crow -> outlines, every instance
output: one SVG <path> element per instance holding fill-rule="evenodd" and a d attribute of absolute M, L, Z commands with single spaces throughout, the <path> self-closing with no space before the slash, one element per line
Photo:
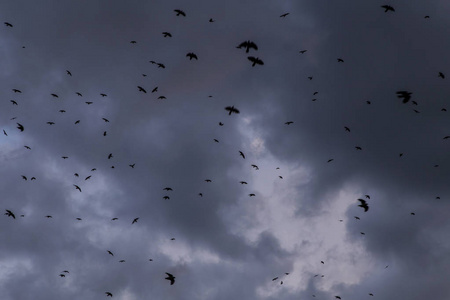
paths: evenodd
<path fill-rule="evenodd" d="M 16 89 L 12 89 L 14 93 L 22 93 L 21 90 Z"/>
<path fill-rule="evenodd" d="M 144 93 L 147 93 L 147 91 L 143 88 L 139 86 L 137 86 L 139 90 L 140 91 Z"/>
<path fill-rule="evenodd" d="M 246 53 L 248 53 L 251 47 L 252 48 L 256 50 L 258 50 L 258 49 L 257 45 L 253 42 L 249 40 L 248 40 L 246 41 L 245 41 L 239 44 L 236 48 L 242 49 L 240 48 L 244 47 L 246 49 Z"/>
<path fill-rule="evenodd" d="M 412 92 L 404 91 L 397 91 L 396 93 L 398 98 L 403 98 L 403 103 L 407 103 L 411 98 Z"/>
<path fill-rule="evenodd" d="M 162 190 L 171 191 L 173 190 L 173 189 L 169 187 L 167 187 Z"/>
<path fill-rule="evenodd" d="M 158 86 L 156 86 L 152 91 L 151 93 L 157 92 L 158 88 Z"/>
<path fill-rule="evenodd" d="M 340 62 L 344 62 L 344 60 L 340 58 L 337 58 L 337 61 Z"/>
<path fill-rule="evenodd" d="M 244 181 L 240 181 L 240 184 L 248 184 L 248 183 Z"/>
<path fill-rule="evenodd" d="M 74 184 L 75 188 L 81 192 L 81 188 L 77 185 Z"/>
<path fill-rule="evenodd" d="M 239 151 L 241 157 L 242 156 L 244 160 L 245 158 L 245 156 L 243 152 L 241 151 Z"/>
<path fill-rule="evenodd" d="M 113 294 L 109 292 L 105 292 L 105 294 L 108 296 L 106 297 L 110 296 L 108 297 L 113 297 Z"/>
<path fill-rule="evenodd" d="M 47 122 L 46 123 L 50 125 L 54 125 L 55 123 L 51 121 Z"/>
<path fill-rule="evenodd" d="M 111 152 L 108 156 L 108 159 L 111 159 L 113 156 Z"/>
<path fill-rule="evenodd" d="M 384 6 L 380 6 L 385 9 L 385 13 L 386 12 L 390 11 L 395 12 L 395 10 L 392 6 L 388 5 L 382 5 Z"/>
<path fill-rule="evenodd" d="M 190 52 L 186 54 L 186 57 L 189 57 L 190 60 L 194 59 L 193 58 L 197 60 L 198 60 L 198 59 L 197 55 L 191 52 Z"/>
<path fill-rule="evenodd" d="M 253 68 L 256 64 L 263 65 L 264 65 L 264 62 L 260 59 L 257 57 L 256 58 L 252 56 L 249 56 L 248 59 L 249 60 L 252 62 L 252 66 Z"/>
<path fill-rule="evenodd" d="M 139 218 L 140 217 L 133 219 L 132 224 L 137 223 L 137 222 Z"/>
<path fill-rule="evenodd" d="M 66 70 L 67 74 L 70 76 L 72 76 L 72 73 L 68 70 Z"/>
<path fill-rule="evenodd" d="M 50 95 L 56 98 L 58 98 L 60 97 L 56 94 L 53 93 Z"/>
<path fill-rule="evenodd" d="M 357 206 L 364 208 L 364 210 L 366 213 L 369 209 L 368 203 L 363 199 L 358 199 L 359 202 L 360 200 L 360 205 Z"/>
<path fill-rule="evenodd" d="M 445 77 L 445 75 L 441 72 L 439 72 L 438 77 L 442 78 L 443 80 Z"/>
<path fill-rule="evenodd" d="M 12 217 L 14 220 L 16 218 L 13 212 L 9 210 L 6 209 L 6 213 L 3 215 L 7 215 L 8 217 Z"/>
<path fill-rule="evenodd" d="M 252 164 L 251 166 L 256 170 L 259 170 L 259 167 L 256 165 Z"/>
<path fill-rule="evenodd" d="M 159 69 L 160 68 L 165 68 L 165 65 L 161 63 L 157 63 Z"/>
<path fill-rule="evenodd" d="M 138 43 L 134 40 L 130 41 L 130 43 L 134 44 Z"/>
<path fill-rule="evenodd" d="M 225 111 L 226 109 L 229 113 L 230 116 L 233 113 L 239 114 L 241 112 L 233 106 L 227 106 L 226 108 L 225 106 Z"/>
<path fill-rule="evenodd" d="M 302 50 L 298 52 L 301 54 L 303 54 L 308 51 L 306 50 Z"/>
<path fill-rule="evenodd" d="M 108 119 L 104 118 L 101 118 L 106 122 L 110 122 Z"/>
<path fill-rule="evenodd" d="M 106 97 L 107 95 L 103 93 L 99 94 L 103 97 Z"/>
<path fill-rule="evenodd" d="M 184 17 L 186 16 L 185 12 L 179 9 L 174 9 L 174 12 L 176 12 L 176 16 L 180 16 L 180 15 Z"/>
<path fill-rule="evenodd" d="M 14 100 L 10 100 L 10 102 L 14 105 L 18 105 L 18 103 Z"/>
<path fill-rule="evenodd" d="M 17 123 L 18 126 L 17 127 L 22 133 L 24 130 L 23 124 L 22 126 L 20 123 Z"/>
<path fill-rule="evenodd" d="M 76 92 L 77 95 L 81 97 L 82 97 L 82 94 L 80 92 Z"/>
<path fill-rule="evenodd" d="M 114 254 L 109 250 L 106 251 L 112 256 L 114 256 Z"/>
<path fill-rule="evenodd" d="M 287 121 L 289 122 L 285 122 L 284 124 L 289 125 L 293 123 L 293 121 Z"/>
<path fill-rule="evenodd" d="M 287 16 L 288 14 L 289 16 L 289 13 L 285 13 L 281 15 L 280 16 L 280 17 L 284 17 L 283 18 Z"/>
<path fill-rule="evenodd" d="M 6 22 L 4 22 L 5 26 L 9 27 L 13 27 L 14 26 L 10 23 Z"/>
<path fill-rule="evenodd" d="M 345 126 L 346 127 L 344 127 L 347 132 L 350 132 L 350 128 Z"/>
<path fill-rule="evenodd" d="M 171 274 L 166 272 L 165 274 L 167 274 L 167 277 L 165 279 L 170 281 L 170 285 L 173 285 L 175 281 L 175 277 Z"/>
<path fill-rule="evenodd" d="M 23 175 L 20 176 L 26 181 L 27 179 L 27 177 Z"/>
<path fill-rule="evenodd" d="M 162 32 L 163 36 L 166 37 L 172 37 L 171 33 L 167 32 Z"/>

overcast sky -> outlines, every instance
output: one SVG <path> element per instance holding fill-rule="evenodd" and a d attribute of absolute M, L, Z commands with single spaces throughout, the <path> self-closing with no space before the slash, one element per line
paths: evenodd
<path fill-rule="evenodd" d="M 248 299 L 326 299 L 448 299 L 450 208 L 450 134 L 450 61 L 449 1 L 332 1 L 328 0 L 230 1 L 91 1 L 19 0 L 0 3 L 0 158 L 0 300 L 103 299 L 109 291 L 115 299 Z M 245 40 L 255 42 L 256 49 L 236 48 Z M 397 97 L 398 90 L 412 93 L 408 103 Z M 227 106 L 235 106 L 241 113 L 228 115 Z M 253 66 L 248 57 L 258 57 L 264 63 Z M 176 276 L 173 286 L 165 278 L 167 272 Z M 365 212 L 358 199 L 364 199 L 370 208 Z M 382 5 L 391 5 L 396 11 L 385 11 Z M 199 58 L 190 60 L 185 54 L 194 53 Z M 186 13 L 177 17 L 176 8 Z M 16 218 L 2 214 L 12 211 Z"/>

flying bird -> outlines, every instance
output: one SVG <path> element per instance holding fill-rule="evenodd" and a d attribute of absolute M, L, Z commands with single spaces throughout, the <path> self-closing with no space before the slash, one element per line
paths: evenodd
<path fill-rule="evenodd" d="M 226 109 L 229 113 L 230 116 L 233 113 L 239 114 L 241 112 L 238 109 L 233 106 L 227 106 L 226 108 L 225 106 L 225 111 Z"/>
<path fill-rule="evenodd" d="M 289 122 L 285 122 L 284 124 L 289 125 L 295 122 L 291 121 L 287 121 Z"/>
<path fill-rule="evenodd" d="M 308 51 L 306 50 L 302 50 L 300 51 L 299 52 L 299 53 L 303 54 Z"/>
<path fill-rule="evenodd" d="M 72 76 L 72 73 L 68 70 L 66 70 L 67 74 L 70 76 Z"/>
<path fill-rule="evenodd" d="M 7 215 L 8 217 L 12 217 L 14 220 L 16 218 L 13 212 L 7 209 L 6 208 L 6 213 L 3 215 Z"/>
<path fill-rule="evenodd" d="M 45 122 L 49 125 L 54 125 L 55 123 L 51 121 L 47 122 Z"/>
<path fill-rule="evenodd" d="M 137 223 L 137 222 L 139 218 L 140 217 L 133 219 L 132 224 Z"/>
<path fill-rule="evenodd" d="M 337 58 L 337 61 L 340 62 L 344 62 L 344 60 L 340 58 Z"/>
<path fill-rule="evenodd" d="M 31 147 L 30 147 L 26 145 L 24 147 L 29 150 L 31 150 Z"/>
<path fill-rule="evenodd" d="M 244 160 L 245 158 L 245 156 L 243 152 L 241 151 L 239 151 L 241 157 L 242 156 Z"/>
<path fill-rule="evenodd" d="M 246 53 L 248 53 L 251 47 L 252 48 L 255 50 L 259 50 L 258 49 L 257 45 L 253 42 L 249 40 L 248 40 L 246 41 L 245 41 L 239 44 L 236 48 L 238 48 L 240 49 L 244 47 L 246 49 Z"/>
<path fill-rule="evenodd" d="M 50 95 L 56 98 L 58 98 L 60 97 L 56 94 L 53 93 Z"/>
<path fill-rule="evenodd" d="M 109 250 L 106 251 L 112 256 L 114 256 L 114 254 Z"/>
<path fill-rule="evenodd" d="M 347 132 L 350 132 L 350 128 L 346 126 L 344 127 Z"/>
<path fill-rule="evenodd" d="M 166 37 L 172 37 L 171 33 L 167 32 L 162 32 L 163 36 Z"/>
<path fill-rule="evenodd" d="M 285 13 L 281 15 L 280 16 L 280 17 L 284 17 L 283 18 L 287 16 L 288 14 L 289 16 L 289 13 Z"/>
<path fill-rule="evenodd" d="M 180 16 L 180 15 L 184 17 L 186 16 L 185 12 L 179 9 L 174 9 L 174 12 L 176 12 L 176 16 Z"/>
<path fill-rule="evenodd" d="M 20 123 L 17 123 L 18 126 L 17 127 L 22 133 L 24 130 L 23 124 L 22 126 Z"/>
<path fill-rule="evenodd" d="M 7 136 L 8 136 L 5 130 L 3 130 L 4 135 Z"/>
<path fill-rule="evenodd" d="M 101 93 L 99 94 L 103 97 L 106 97 L 107 95 L 103 93 Z"/>
<path fill-rule="evenodd" d="M 260 59 L 257 57 L 249 56 L 248 59 L 249 60 L 252 62 L 252 66 L 253 68 L 256 64 L 263 65 L 264 65 L 264 62 Z"/>
<path fill-rule="evenodd" d="M 10 23 L 6 22 L 4 22 L 5 26 L 9 27 L 13 27 L 14 26 Z"/>
<path fill-rule="evenodd" d="M 403 98 L 403 103 L 407 103 L 411 98 L 412 92 L 404 91 L 397 91 L 396 93 L 398 98 Z"/>
<path fill-rule="evenodd" d="M 82 94 L 80 92 L 76 92 L 77 95 L 81 97 L 82 97 Z"/>
<path fill-rule="evenodd" d="M 443 80 L 445 77 L 445 75 L 441 72 L 439 72 L 438 77 L 442 78 Z"/>
<path fill-rule="evenodd" d="M 137 86 L 139 90 L 140 91 L 144 93 L 147 93 L 147 91 L 143 88 L 141 86 Z"/>
<path fill-rule="evenodd" d="M 24 175 L 21 175 L 22 179 L 24 179 L 26 182 L 27 178 L 25 175 Z"/>
<path fill-rule="evenodd" d="M 175 281 L 175 277 L 171 274 L 166 272 L 165 274 L 167 274 L 167 277 L 165 279 L 170 281 L 170 285 L 173 285 Z"/>
<path fill-rule="evenodd" d="M 154 88 L 153 89 L 151 93 L 157 92 L 158 88 L 158 86 L 157 86 Z"/>
<path fill-rule="evenodd" d="M 113 294 L 109 292 L 105 292 L 106 296 L 109 297 L 107 296 L 112 297 L 113 297 Z"/>
<path fill-rule="evenodd" d="M 190 60 L 194 59 L 193 58 L 197 60 L 198 60 L 198 59 L 197 55 L 191 52 L 190 52 L 186 54 L 186 57 L 189 57 Z"/>
<path fill-rule="evenodd" d="M 368 203 L 363 199 L 358 199 L 359 202 L 360 200 L 360 204 L 357 206 L 364 208 L 364 210 L 366 213 L 369 209 Z"/>
<path fill-rule="evenodd" d="M 11 90 L 15 93 L 22 93 L 21 90 L 17 89 L 13 89 Z"/>
<path fill-rule="evenodd" d="M 171 191 L 173 190 L 171 187 L 167 187 L 162 190 Z"/>
<path fill-rule="evenodd" d="M 10 100 L 10 102 L 14 105 L 18 105 L 18 103 L 14 100 Z"/>
<path fill-rule="evenodd" d="M 75 188 L 81 192 L 81 188 L 77 185 L 74 184 Z"/>
<path fill-rule="evenodd" d="M 113 156 L 111 152 L 108 156 L 108 159 L 111 159 Z"/>
<path fill-rule="evenodd" d="M 248 184 L 248 183 L 244 181 L 240 181 L 240 184 Z"/>
<path fill-rule="evenodd" d="M 101 118 L 106 122 L 110 122 L 108 119 L 104 118 Z"/>
<path fill-rule="evenodd" d="M 256 165 L 252 164 L 251 166 L 256 170 L 259 170 L 259 167 Z"/>
<path fill-rule="evenodd" d="M 384 6 L 380 6 L 385 9 L 385 13 L 386 12 L 390 11 L 395 12 L 395 10 L 392 6 L 388 5 L 382 5 Z"/>

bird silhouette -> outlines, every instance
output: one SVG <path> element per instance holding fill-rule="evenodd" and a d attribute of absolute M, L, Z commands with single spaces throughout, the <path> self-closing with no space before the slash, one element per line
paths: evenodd
<path fill-rule="evenodd" d="M 77 185 L 74 184 L 75 188 L 81 192 L 81 188 Z"/>
<path fill-rule="evenodd" d="M 241 151 L 239 151 L 240 155 L 240 157 L 241 155 L 244 160 L 245 158 L 245 156 L 243 152 Z"/>
<path fill-rule="evenodd" d="M 251 166 L 256 170 L 259 170 L 259 167 L 256 165 L 252 164 Z"/>
<path fill-rule="evenodd" d="M 337 58 L 337 61 L 339 62 L 343 62 L 345 61 L 341 58 Z"/>
<path fill-rule="evenodd" d="M 170 281 L 170 285 L 173 285 L 175 282 L 175 277 L 171 274 L 167 272 L 165 273 L 167 276 L 165 279 Z"/>
<path fill-rule="evenodd" d="M 103 97 L 106 97 L 107 95 L 108 94 L 101 93 L 99 94 Z"/>
<path fill-rule="evenodd" d="M 108 119 L 104 118 L 101 119 L 104 120 L 106 122 L 110 122 Z"/>
<path fill-rule="evenodd" d="M 308 51 L 306 50 L 302 50 L 298 52 L 301 54 L 303 54 Z"/>
<path fill-rule="evenodd" d="M 18 105 L 18 103 L 14 100 L 10 100 L 10 102 L 14 105 Z"/>
<path fill-rule="evenodd" d="M 140 217 L 133 219 L 132 223 L 131 224 L 137 223 L 137 222 L 139 218 Z"/>
<path fill-rule="evenodd" d="M 114 254 L 109 250 L 106 251 L 112 256 L 114 256 Z"/>
<path fill-rule="evenodd" d="M 137 86 L 139 90 L 140 91 L 144 93 L 147 93 L 147 91 L 143 88 L 141 86 Z"/>
<path fill-rule="evenodd" d="M 364 210 L 366 213 L 369 209 L 368 203 L 363 199 L 358 199 L 359 202 L 360 200 L 360 204 L 357 206 L 364 208 Z"/>
<path fill-rule="evenodd" d="M 162 190 L 170 191 L 174 190 L 170 187 L 166 187 Z"/>
<path fill-rule="evenodd" d="M 24 126 L 19 123 L 16 124 L 18 125 L 17 127 L 22 133 L 24 130 Z"/>
<path fill-rule="evenodd" d="M 289 13 L 285 13 L 281 15 L 280 16 L 280 17 L 284 17 L 283 18 L 287 16 L 288 14 L 289 16 Z"/>
<path fill-rule="evenodd" d="M 350 128 L 346 126 L 344 127 L 347 132 L 350 132 Z"/>
<path fill-rule="evenodd" d="M 244 52 L 248 53 L 251 47 L 252 48 L 255 50 L 259 50 L 258 49 L 257 45 L 253 42 L 249 40 L 248 40 L 246 41 L 245 41 L 239 44 L 236 48 L 238 48 L 240 49 L 244 47 L 247 50 Z"/>
<path fill-rule="evenodd" d="M 4 22 L 5 26 L 9 27 L 13 27 L 13 25 L 12 24 L 8 22 Z"/>
<path fill-rule="evenodd" d="M 3 131 L 4 135 L 7 136 L 8 136 L 8 135 L 4 129 Z"/>
<path fill-rule="evenodd" d="M 260 59 L 257 57 L 249 56 L 248 59 L 249 60 L 252 62 L 252 66 L 253 68 L 256 64 L 263 65 L 264 65 L 264 62 Z"/>
<path fill-rule="evenodd" d="M 407 103 L 411 98 L 412 92 L 404 91 L 397 91 L 396 93 L 398 98 L 403 98 L 403 103 Z"/>
<path fill-rule="evenodd" d="M 21 90 L 17 89 L 13 89 L 11 90 L 15 93 L 22 93 Z"/>
<path fill-rule="evenodd" d="M 6 213 L 3 215 L 7 215 L 8 217 L 12 217 L 14 220 L 16 218 L 14 213 L 11 211 L 7 209 L 6 208 Z"/>
<path fill-rule="evenodd" d="M 209 179 L 204 179 L 206 180 L 204 181 L 209 183 L 213 181 Z"/>
<path fill-rule="evenodd" d="M 167 32 L 162 32 L 163 36 L 166 37 L 172 37 L 171 33 Z"/>
<path fill-rule="evenodd" d="M 385 13 L 386 12 L 390 11 L 395 12 L 395 10 L 392 6 L 388 5 L 382 5 L 384 6 L 380 6 L 385 9 Z"/>
<path fill-rule="evenodd" d="M 438 74 L 438 78 L 439 77 L 443 79 L 445 79 L 445 75 L 441 72 L 439 72 Z"/>
<path fill-rule="evenodd" d="M 289 122 L 285 122 L 284 124 L 289 125 L 295 122 L 291 121 L 287 121 Z"/>
<path fill-rule="evenodd" d="M 81 97 L 82 97 L 82 94 L 80 92 L 76 92 L 77 95 Z"/>
<path fill-rule="evenodd" d="M 174 9 L 174 12 L 176 12 L 176 16 L 180 16 L 180 15 L 184 17 L 186 16 L 185 12 L 179 9 Z"/>
<path fill-rule="evenodd" d="M 248 183 L 244 181 L 241 181 L 238 183 L 243 184 L 248 184 Z"/>
<path fill-rule="evenodd" d="M 238 109 L 233 106 L 227 106 L 226 108 L 225 106 L 225 111 L 226 109 L 229 113 L 227 114 L 231 115 L 233 113 L 239 114 L 241 112 Z"/>
<path fill-rule="evenodd" d="M 113 297 L 113 294 L 109 292 L 105 292 L 106 296 L 109 297 L 107 296 L 112 297 Z"/>
<path fill-rule="evenodd" d="M 190 52 L 186 54 L 186 57 L 189 57 L 190 60 L 194 59 L 198 60 L 198 59 L 197 55 L 191 52 Z"/>
<path fill-rule="evenodd" d="M 21 175 L 22 179 L 24 179 L 26 182 L 27 178 L 25 175 L 24 175 Z"/>

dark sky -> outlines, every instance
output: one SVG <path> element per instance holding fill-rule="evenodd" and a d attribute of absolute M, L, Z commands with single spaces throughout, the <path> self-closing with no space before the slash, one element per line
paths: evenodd
<path fill-rule="evenodd" d="M 447 299 L 449 294 L 450 166 L 450 104 L 450 62 L 450 25 L 448 1 L 330 1 L 320 0 L 284 1 L 39 1 L 19 0 L 0 3 L 0 126 L 4 133 L 0 137 L 0 210 L 11 210 L 16 217 L 0 216 L 0 300 L 100 299 L 112 293 L 114 299 L 249 299 L 355 299 Z M 407 104 L 396 95 L 397 90 L 413 93 Z M 235 48 L 246 40 L 253 41 L 259 49 Z M 253 66 L 247 56 L 259 57 L 265 64 Z M 235 106 L 241 113 L 228 115 L 226 106 Z M 165 279 L 167 271 L 177 277 L 174 285 Z M 370 207 L 366 213 L 357 199 L 365 199 Z M 396 10 L 385 12 L 381 6 L 389 4 Z M 187 16 L 177 16 L 173 9 L 182 9 Z M 196 53 L 198 60 L 185 57 L 188 52 Z"/>

